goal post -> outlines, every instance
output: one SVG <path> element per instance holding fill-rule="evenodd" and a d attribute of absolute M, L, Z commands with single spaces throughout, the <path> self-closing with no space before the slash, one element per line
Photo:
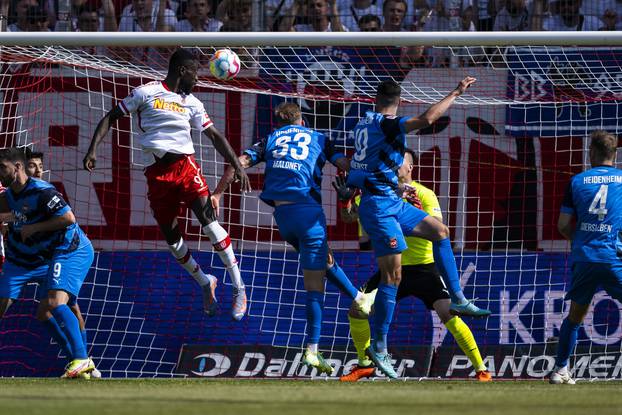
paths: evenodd
<path fill-rule="evenodd" d="M 242 322 L 230 321 L 231 285 L 223 267 L 188 210 L 178 220 L 200 264 L 219 278 L 220 313 L 212 319 L 203 314 L 200 290 L 169 253 L 148 207 L 136 116 L 122 118 L 100 146 L 97 169 L 91 174 L 82 169 L 82 161 L 98 120 L 140 84 L 165 78 L 170 52 L 177 46 L 194 48 L 202 65 L 195 94 L 238 153 L 273 130 L 272 109 L 284 99 L 300 103 L 308 126 L 322 131 L 351 155 L 353 143 L 350 131 L 366 110 L 372 110 L 376 84 L 385 79 L 396 79 L 404 89 L 399 114 L 416 115 L 447 94 L 467 74 L 478 80 L 437 123 L 406 138 L 418 157 L 414 177 L 436 192 L 451 233 L 465 295 L 494 312 L 487 320 L 467 320 L 494 377 L 540 378 L 551 372 L 560 323 L 567 310 L 563 296 L 570 278 L 568 245 L 556 231 L 557 216 L 568 178 L 588 167 L 588 136 L 593 129 L 603 129 L 620 136 L 622 105 L 622 32 L 254 33 L 0 33 L 0 146 L 28 146 L 43 152 L 47 178 L 65 195 L 98 252 L 78 300 L 86 318 L 89 351 L 105 376 L 299 377 L 315 374 L 300 365 L 305 330 L 304 291 L 297 256 L 280 238 L 269 207 L 257 199 L 263 182 L 261 166 L 248 171 L 254 191 L 242 196 L 235 184 L 223 200 L 219 220 L 231 235 L 249 296 L 249 313 Z M 399 374 L 408 377 L 469 377 L 473 369 L 440 321 L 419 302 L 408 298 L 398 304 L 389 340 Z M 30 286 L 0 322 L 0 376 L 51 376 L 61 373 L 64 360 L 33 317 L 36 286 Z M 599 291 L 582 329 L 574 363 L 579 378 L 619 378 L 621 374 L 622 305 Z M 322 187 L 330 243 L 337 260 L 354 283 L 361 286 L 376 270 L 372 252 L 359 250 L 357 225 L 343 223 L 331 184 L 337 170 L 326 165 Z M 356 361 L 347 321 L 349 301 L 328 284 L 320 347 L 342 375 Z M 215 49 L 223 47 L 235 49 L 244 63 L 241 73 L 230 82 L 212 78 L 205 64 Z M 226 165 L 207 139 L 194 133 L 196 156 L 212 190 Z"/>

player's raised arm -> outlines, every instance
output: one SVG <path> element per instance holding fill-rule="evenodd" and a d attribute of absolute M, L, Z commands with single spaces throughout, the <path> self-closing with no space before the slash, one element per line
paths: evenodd
<path fill-rule="evenodd" d="M 465 77 L 453 91 L 440 101 L 430 107 L 422 114 L 418 116 L 412 117 L 405 121 L 403 125 L 405 132 L 409 132 L 430 126 L 432 124 L 442 116 L 450 107 L 454 103 L 455 99 L 464 93 L 476 80 L 474 77 Z"/>
<path fill-rule="evenodd" d="M 115 122 L 124 115 L 123 111 L 117 106 L 111 110 L 99 121 L 92 138 L 88 151 L 83 160 L 83 166 L 85 170 L 92 172 L 96 166 L 97 153 L 97 149 L 102 140 L 104 139 L 112 125 Z"/>
<path fill-rule="evenodd" d="M 235 180 L 239 180 L 240 182 L 242 192 L 248 192 L 252 190 L 251 188 L 249 179 L 233 149 L 225 137 L 213 125 L 204 130 L 205 135 L 211 140 L 215 148 L 234 169 L 234 176 Z"/>

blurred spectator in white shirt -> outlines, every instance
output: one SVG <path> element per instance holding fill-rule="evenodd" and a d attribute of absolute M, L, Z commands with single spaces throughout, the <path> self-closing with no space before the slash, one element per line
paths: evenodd
<path fill-rule="evenodd" d="M 7 31 L 11 32 L 28 31 L 29 29 L 28 15 L 28 11 L 29 7 L 34 7 L 38 6 L 37 0 L 18 0 L 15 4 L 12 15 L 15 17 L 15 21 L 7 26 Z"/>
<path fill-rule="evenodd" d="M 288 13 L 288 17 L 283 18 L 280 29 L 281 31 L 316 32 L 336 32 L 349 31 L 341 24 L 335 0 L 296 0 Z M 304 15 L 306 11 L 307 23 L 295 24 L 295 16 Z"/>
<path fill-rule="evenodd" d="M 526 0 L 505 0 L 503 8 L 500 10 L 495 19 L 493 31 L 523 31 L 528 30 L 529 24 L 529 12 L 526 4 Z"/>
<path fill-rule="evenodd" d="M 598 17 L 592 16 L 588 16 L 581 14 L 580 9 L 582 4 L 582 0 L 559 0 L 551 5 L 551 9 L 557 12 L 543 21 L 543 30 L 550 31 L 591 31 L 598 30 L 603 26 L 603 22 Z"/>
<path fill-rule="evenodd" d="M 223 0 L 218 6 L 216 16 L 226 26 L 225 28 L 221 27 L 219 31 L 252 31 L 252 0 Z"/>
<path fill-rule="evenodd" d="M 350 31 L 359 31 L 359 26 L 358 21 L 362 16 L 369 15 L 382 16 L 382 8 L 379 6 L 374 4 L 374 0 L 343 0 L 338 3 L 338 13 L 342 24 Z"/>
<path fill-rule="evenodd" d="M 208 17 L 211 11 L 211 5 L 210 0 L 188 0 L 183 7 L 185 7 L 184 14 L 186 18 L 177 22 L 175 30 L 179 32 L 214 32 L 219 31 L 223 24 L 220 20 Z"/>
<path fill-rule="evenodd" d="M 166 7 L 166 0 L 132 0 L 131 3 L 124 8 L 121 15 L 118 31 L 126 32 L 173 31 L 176 25 L 177 20 L 174 12 Z"/>

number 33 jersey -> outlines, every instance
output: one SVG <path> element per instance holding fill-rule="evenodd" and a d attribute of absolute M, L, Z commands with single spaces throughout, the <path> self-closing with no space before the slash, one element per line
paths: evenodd
<path fill-rule="evenodd" d="M 251 159 L 251 166 L 261 162 L 265 162 L 264 184 L 260 198 L 270 205 L 274 205 L 274 201 L 286 201 L 296 203 L 321 203 L 321 191 L 322 169 L 327 160 L 334 164 L 336 160 L 345 156 L 341 153 L 336 151 L 331 142 L 322 134 L 306 127 L 297 125 L 288 125 L 274 131 L 271 135 L 244 151 Z"/>
<path fill-rule="evenodd" d="M 576 226 L 572 244 L 572 258 L 574 262 L 597 262 L 606 263 L 619 262 L 622 257 L 622 241 L 620 235 L 622 228 L 622 170 L 608 166 L 598 166 L 574 176 L 569 183 L 561 207 L 561 212 L 576 216 Z"/>

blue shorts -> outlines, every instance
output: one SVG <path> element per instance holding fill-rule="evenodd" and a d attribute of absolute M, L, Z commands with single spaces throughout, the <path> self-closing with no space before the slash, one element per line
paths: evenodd
<path fill-rule="evenodd" d="M 589 305 L 594 295 L 601 286 L 612 298 L 622 302 L 622 264 L 616 263 L 601 263 L 576 262 L 572 268 L 572 279 L 570 287 L 564 299 L 571 300 L 581 305 Z"/>
<path fill-rule="evenodd" d="M 363 227 L 370 237 L 373 249 L 377 257 L 394 254 L 398 254 L 407 249 L 407 246 L 404 235 L 409 236 L 413 230 L 428 214 L 421 210 L 416 208 L 400 199 L 383 196 L 363 196 L 360 203 L 359 210 L 359 219 Z"/>
<path fill-rule="evenodd" d="M 22 289 L 28 282 L 39 283 L 39 298 L 46 298 L 49 290 L 61 290 L 70 294 L 70 305 L 74 303 L 94 258 L 94 251 L 91 243 L 87 240 L 76 250 L 69 253 L 61 253 L 55 254 L 49 263 L 33 269 L 24 268 L 7 261 L 3 269 L 3 274 L 0 278 L 0 298 L 9 298 L 14 299 L 18 298 Z"/>
<path fill-rule="evenodd" d="M 328 245 L 327 242 L 326 221 L 324 213 L 321 205 L 308 203 L 295 203 L 276 206 L 273 214 L 283 240 L 284 239 L 298 251 L 302 268 L 308 270 L 325 270 L 327 266 Z"/>

